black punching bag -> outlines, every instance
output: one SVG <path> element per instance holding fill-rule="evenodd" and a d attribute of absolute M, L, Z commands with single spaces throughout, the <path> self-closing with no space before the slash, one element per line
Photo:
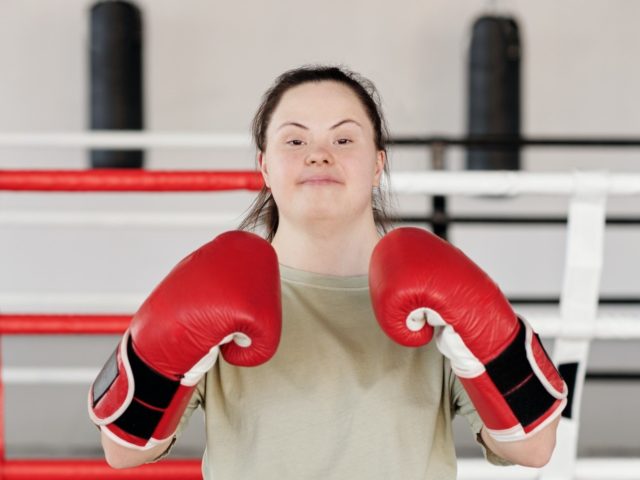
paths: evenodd
<path fill-rule="evenodd" d="M 506 17 L 482 16 L 474 23 L 469 55 L 468 100 L 468 136 L 520 136 L 520 75 L 521 49 L 517 24 L 514 19 Z M 517 170 L 520 166 L 520 147 L 481 148 L 477 147 L 468 149 L 467 158 L 467 168 L 471 170 Z"/>
<path fill-rule="evenodd" d="M 136 5 L 123 1 L 105 1 L 94 4 L 90 12 L 90 78 L 91 130 L 143 130 L 142 24 L 141 14 Z M 141 168 L 143 164 L 143 150 L 91 150 L 91 165 L 95 168 Z"/>

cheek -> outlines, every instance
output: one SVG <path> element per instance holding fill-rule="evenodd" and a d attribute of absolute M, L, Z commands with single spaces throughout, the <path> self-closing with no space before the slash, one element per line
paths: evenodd
<path fill-rule="evenodd" d="M 361 161 L 346 164 L 346 168 L 349 176 L 352 180 L 359 188 L 368 189 L 370 190 L 373 186 L 375 175 L 375 163 L 368 158 Z"/>
<path fill-rule="evenodd" d="M 267 164 L 269 181 L 272 193 L 277 194 L 273 191 L 281 191 L 290 189 L 293 182 L 298 175 L 298 170 L 296 166 L 296 162 L 289 156 L 279 154 L 277 158 L 270 158 Z"/>

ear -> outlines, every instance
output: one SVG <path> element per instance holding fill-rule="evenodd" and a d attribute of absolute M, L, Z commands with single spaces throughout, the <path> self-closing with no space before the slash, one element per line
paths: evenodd
<path fill-rule="evenodd" d="M 263 179 L 267 188 L 270 188 L 268 173 L 267 167 L 267 163 L 265 160 L 264 153 L 260 150 L 257 154 L 257 162 L 259 166 Z"/>
<path fill-rule="evenodd" d="M 379 150 L 377 153 L 377 157 L 375 165 L 374 177 L 374 181 L 373 186 L 378 188 L 380 185 L 380 180 L 382 175 L 384 171 L 384 167 L 386 162 L 386 154 L 384 150 Z"/>

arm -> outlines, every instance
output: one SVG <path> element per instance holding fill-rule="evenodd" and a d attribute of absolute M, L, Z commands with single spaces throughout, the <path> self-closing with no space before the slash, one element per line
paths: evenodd
<path fill-rule="evenodd" d="M 170 448 L 183 431 L 192 415 L 197 408 L 204 403 L 204 394 L 206 379 L 205 375 L 198 385 L 194 394 L 186 408 L 180 421 L 176 434 L 150 449 L 146 451 L 134 448 L 128 448 L 117 442 L 111 437 L 106 434 L 104 429 L 101 432 L 101 442 L 107 463 L 113 468 L 117 469 L 126 468 L 130 468 L 160 460 L 168 454 Z"/>
<path fill-rule="evenodd" d="M 256 235 L 243 232 L 227 232 L 206 244 L 181 261 L 153 291 L 133 317 L 129 326 L 118 346 L 92 384 L 88 397 L 89 416 L 104 434 L 102 439 L 108 463 L 122 467 L 137 465 L 156 458 L 174 437 L 198 383 L 217 361 L 219 350 L 229 363 L 240 366 L 251 366 L 263 363 L 275 354 L 281 329 L 278 263 L 275 253 L 269 243 Z"/>
<path fill-rule="evenodd" d="M 101 441 L 107 463 L 114 469 L 119 469 L 135 467 L 152 461 L 164 453 L 171 443 L 173 438 L 167 440 L 148 450 L 141 451 L 119 445 L 108 437 L 104 432 L 101 432 Z"/>
<path fill-rule="evenodd" d="M 507 299 L 493 280 L 458 249 L 424 230 L 413 228 L 399 228 L 388 234 L 378 243 L 372 255 L 369 279 L 373 307 L 380 325 L 389 336 L 403 345 L 420 346 L 434 339 L 441 353 L 451 361 L 451 367 L 463 386 L 484 424 L 484 433 L 488 434 L 499 444 L 532 439 L 555 423 L 567 401 L 567 386 L 547 354 L 539 338 L 528 323 L 514 312 Z M 541 454 L 536 463 L 541 463 L 546 455 Z M 509 451 L 508 447 L 498 447 L 498 451 Z M 540 443 L 553 447 L 553 441 Z"/>
<path fill-rule="evenodd" d="M 500 442 L 492 438 L 487 432 L 485 428 L 481 430 L 480 435 L 485 445 L 492 451 L 499 456 L 514 463 L 528 467 L 541 468 L 549 462 L 555 446 L 556 440 L 556 431 L 561 417 L 557 417 L 554 421 L 534 435 L 523 440 L 508 442 Z"/>

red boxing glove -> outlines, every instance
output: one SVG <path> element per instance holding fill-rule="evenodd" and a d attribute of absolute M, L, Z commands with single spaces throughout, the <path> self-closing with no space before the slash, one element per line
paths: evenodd
<path fill-rule="evenodd" d="M 276 253 L 268 242 L 252 233 L 235 231 L 222 234 L 183 259 L 153 291 L 134 316 L 124 337 L 91 386 L 89 393 L 89 416 L 115 442 L 128 447 L 143 450 L 150 448 L 172 436 L 199 380 L 216 362 L 219 350 L 229 363 L 241 366 L 254 366 L 266 362 L 275 354 L 281 333 L 280 277 Z"/>
<path fill-rule="evenodd" d="M 379 241 L 371 257 L 369 281 L 374 312 L 382 328 L 392 339 L 406 346 L 417 346 L 427 344 L 434 335 L 439 350 L 450 359 L 453 371 L 459 378 L 490 434 L 498 441 L 512 441 L 524 439 L 543 428 L 560 414 L 566 403 L 567 386 L 545 351 L 538 336 L 525 321 L 517 316 L 496 284 L 474 263 L 458 249 L 425 230 L 414 228 L 398 228 Z"/>

